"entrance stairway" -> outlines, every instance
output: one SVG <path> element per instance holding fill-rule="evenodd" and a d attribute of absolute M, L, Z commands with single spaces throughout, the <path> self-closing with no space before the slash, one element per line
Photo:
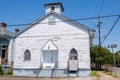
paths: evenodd
<path fill-rule="evenodd" d="M 37 77 L 54 77 L 54 71 L 56 70 L 52 69 L 41 69 Z"/>
<path fill-rule="evenodd" d="M 36 77 L 54 77 L 55 67 L 55 63 L 43 63 L 39 66 L 41 66 L 39 70 L 38 69 L 38 73 Z"/>
<path fill-rule="evenodd" d="M 11 70 L 9 65 L 5 64 L 2 65 L 2 70 L 5 72 L 7 72 Z"/>
<path fill-rule="evenodd" d="M 78 77 L 78 72 L 76 71 L 71 71 L 73 72 L 68 72 L 69 76 L 72 77 Z"/>

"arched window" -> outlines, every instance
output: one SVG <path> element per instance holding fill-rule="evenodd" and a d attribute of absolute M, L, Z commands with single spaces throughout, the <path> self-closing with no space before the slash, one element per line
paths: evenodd
<path fill-rule="evenodd" d="M 24 61 L 30 61 L 31 59 L 31 54 L 29 50 L 27 49 L 24 54 Z"/>
<path fill-rule="evenodd" d="M 72 60 L 77 60 L 77 55 L 78 55 L 76 50 L 73 48 L 72 50 L 71 48 L 70 55 L 69 59 Z"/>

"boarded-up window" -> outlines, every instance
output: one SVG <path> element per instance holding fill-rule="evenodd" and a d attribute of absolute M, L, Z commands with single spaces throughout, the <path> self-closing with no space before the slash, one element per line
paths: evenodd
<path fill-rule="evenodd" d="M 78 63 L 77 56 L 78 56 L 77 52 L 73 47 L 73 50 L 72 48 L 70 52 L 69 63 L 69 71 L 75 71 L 75 73 L 78 69 Z"/>
<path fill-rule="evenodd" d="M 31 54 L 29 50 L 27 49 L 24 54 L 24 61 L 30 61 L 31 59 Z"/>

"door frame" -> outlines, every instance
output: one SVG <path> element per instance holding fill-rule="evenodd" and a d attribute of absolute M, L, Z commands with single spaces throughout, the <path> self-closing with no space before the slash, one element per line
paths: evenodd
<path fill-rule="evenodd" d="M 55 63 L 55 68 L 59 67 L 58 66 L 58 50 L 42 50 L 42 59 L 43 57 L 42 63 L 46 63 L 51 64 Z M 45 56 L 49 54 L 50 52 L 50 55 L 49 60 L 51 61 L 46 62 L 45 59 L 46 57 Z M 54 61 L 55 61 L 55 62 L 54 63 Z"/>

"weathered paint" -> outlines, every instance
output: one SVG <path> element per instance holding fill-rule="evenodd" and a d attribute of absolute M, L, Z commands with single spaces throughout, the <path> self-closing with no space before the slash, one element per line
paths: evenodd
<path fill-rule="evenodd" d="M 14 69 L 13 73 L 14 73 L 15 76 L 24 76 L 37 77 L 75 77 L 82 76 L 83 77 L 90 76 L 91 70 L 87 69 L 82 69 L 77 72 L 69 72 L 68 70 L 64 69 L 56 69 L 53 74 L 51 69 L 41 69 L 43 70 L 39 69 Z"/>
<path fill-rule="evenodd" d="M 0 44 L 9 44 L 9 40 L 5 39 L 6 38 L 1 38 L 0 40 Z"/>
<path fill-rule="evenodd" d="M 87 31 L 84 31 L 79 27 L 75 25 L 70 24 L 70 22 L 63 22 L 59 23 L 56 23 L 56 25 L 41 24 L 37 24 L 32 27 L 31 28 L 24 32 L 15 39 L 15 48 L 14 46 L 15 61 L 14 68 L 25 69 L 31 69 L 39 68 L 43 61 L 43 55 L 42 50 L 41 50 L 48 40 L 52 40 L 52 41 L 58 49 L 58 68 L 65 69 L 69 68 L 68 67 L 68 61 L 70 50 L 73 48 L 75 48 L 78 54 L 78 59 L 79 65 L 78 63 L 78 68 L 85 68 L 90 69 L 90 64 L 89 41 L 89 35 Z M 31 61 L 27 62 L 24 62 L 23 57 L 23 55 L 26 49 L 29 49 L 31 53 Z M 53 15 L 47 16 L 49 17 L 55 17 L 57 21 L 61 21 L 62 20 Z M 42 21 L 43 22 L 47 22 L 47 18 Z"/>
<path fill-rule="evenodd" d="M 52 76 L 58 77 L 61 76 L 74 76 L 72 75 L 81 76 L 88 76 L 90 73 L 90 43 L 89 30 L 85 26 L 76 24 L 76 23 L 68 21 L 65 21 L 65 17 L 61 17 L 61 15 L 55 13 L 51 13 L 46 16 L 42 18 L 38 21 L 35 23 L 42 23 L 40 24 L 35 24 L 31 25 L 27 28 L 26 28 L 18 34 L 14 40 L 14 75 L 17 76 L 34 76 L 38 73 L 34 73 L 37 69 L 39 72 L 38 77 L 50 77 L 52 72 Z M 79 70 L 78 70 L 76 75 L 76 73 L 70 74 L 70 72 L 68 70 L 68 62 L 71 49 L 73 49 L 73 48 L 77 51 L 78 55 L 78 66 L 77 66 Z M 45 58 L 47 58 L 47 61 L 48 65 L 51 61 L 49 63 L 49 58 L 55 59 L 53 60 L 56 62 L 52 62 L 52 64 L 57 63 L 57 65 L 55 68 L 47 69 L 43 69 L 46 67 L 42 66 L 47 64 L 45 63 L 44 65 Z M 28 48 L 31 54 L 31 60 L 29 61 L 24 61 L 24 53 Z M 56 22 L 56 23 L 51 25 L 51 24 L 48 23 L 49 19 L 50 18 L 54 18 Z M 54 52 L 55 55 L 51 57 L 51 54 L 47 54 L 47 57 L 46 55 L 46 51 L 50 52 L 55 50 L 57 52 Z M 48 70 L 50 71 L 47 71 Z M 19 74 L 20 73 L 22 74 Z"/>
<path fill-rule="evenodd" d="M 2 59 L 6 62 L 2 63 L 3 67 L 4 65 L 4 64 L 8 66 L 6 67 L 10 67 L 11 65 L 13 55 L 11 54 L 13 53 L 12 50 L 13 52 L 12 45 L 14 44 L 10 44 L 14 41 L 12 41 L 14 36 L 16 35 L 14 33 L 9 31 L 5 29 L 1 29 L 0 27 L 0 45 L 7 45 L 7 47 L 5 53 L 5 58 Z M 1 59 L 1 55 L 0 57 Z"/>
<path fill-rule="evenodd" d="M 62 11 L 64 11 L 62 4 L 63 3 L 54 3 L 56 4 L 52 3 L 47 3 L 49 4 L 44 4 L 46 8 L 46 14 L 50 13 L 51 12 L 55 12 L 61 14 L 62 14 Z M 54 7 L 54 10 L 50 10 L 53 9 L 50 7 Z"/>
<path fill-rule="evenodd" d="M 14 47 L 13 49 L 14 43 L 13 42 L 13 38 L 11 38 L 9 43 L 8 50 L 8 66 L 9 64 L 10 66 L 13 61 L 13 51 Z"/>

